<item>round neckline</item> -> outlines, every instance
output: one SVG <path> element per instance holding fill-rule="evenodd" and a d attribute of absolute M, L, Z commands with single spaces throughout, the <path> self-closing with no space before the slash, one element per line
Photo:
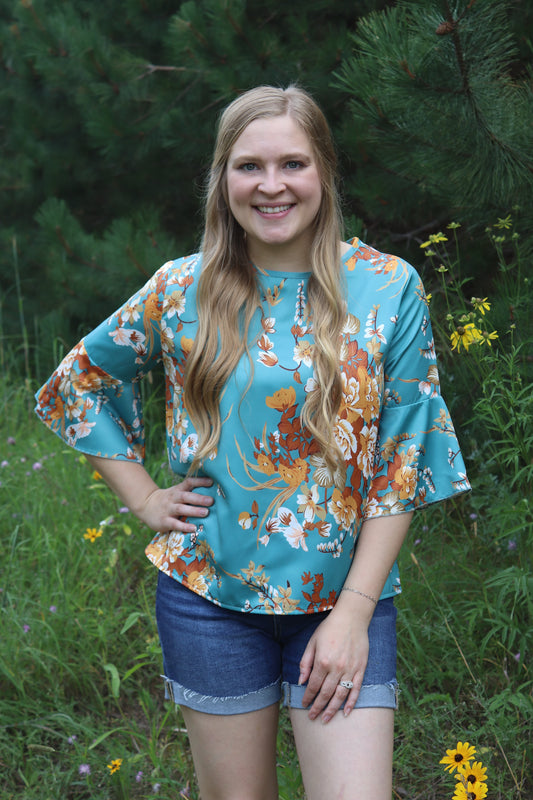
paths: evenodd
<path fill-rule="evenodd" d="M 302 271 L 265 270 L 258 267 L 254 263 L 254 267 L 260 276 L 267 277 L 302 279 L 306 278 L 312 274 L 312 270 Z M 345 264 L 350 257 L 352 257 L 357 248 L 352 242 L 357 240 L 352 239 L 346 242 L 348 249 L 341 256 L 341 264 Z"/>

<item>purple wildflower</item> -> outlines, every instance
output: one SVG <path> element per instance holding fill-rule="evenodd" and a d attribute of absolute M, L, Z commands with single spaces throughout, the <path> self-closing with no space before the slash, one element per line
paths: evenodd
<path fill-rule="evenodd" d="M 136 782 L 139 783 L 142 781 L 143 773 L 143 771 L 138 771 L 138 772 L 135 777 Z"/>
<path fill-rule="evenodd" d="M 53 605 L 52 604 L 49 608 L 49 611 L 52 613 L 56 613 L 57 611 L 57 606 Z"/>
<path fill-rule="evenodd" d="M 38 471 L 41 470 L 43 466 L 41 462 L 38 461 L 33 463 L 32 468 L 34 471 Z"/>
<path fill-rule="evenodd" d="M 517 549 L 517 544 L 516 540 L 512 539 L 508 542 L 507 548 L 509 551 L 513 551 Z"/>
<path fill-rule="evenodd" d="M 77 739 L 77 737 L 76 735 L 72 735 L 68 737 L 67 742 L 72 745 L 73 744 L 74 744 Z"/>
<path fill-rule="evenodd" d="M 127 506 L 123 506 L 118 509 L 119 511 L 119 513 L 124 514 L 129 513 L 129 509 Z"/>
<path fill-rule="evenodd" d="M 30 629 L 30 626 L 28 624 L 24 624 L 26 625 L 23 625 L 23 630 L 26 634 Z"/>
<path fill-rule="evenodd" d="M 14 437 L 10 436 L 7 439 L 7 444 L 10 445 L 15 445 L 16 443 L 16 441 Z"/>
<path fill-rule="evenodd" d="M 79 765 L 78 771 L 80 775 L 85 775 L 87 776 L 91 774 L 91 769 L 89 764 L 83 763 Z"/>
<path fill-rule="evenodd" d="M 0 462 L 0 467 L 4 468 L 8 466 L 9 466 L 9 462 L 6 460 L 2 460 L 4 461 Z"/>

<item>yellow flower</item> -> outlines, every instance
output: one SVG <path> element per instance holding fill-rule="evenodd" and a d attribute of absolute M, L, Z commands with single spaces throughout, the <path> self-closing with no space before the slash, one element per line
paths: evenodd
<path fill-rule="evenodd" d="M 456 785 L 453 800 L 484 800 L 487 795 L 487 785 L 483 783 L 472 784 L 468 782 L 465 785 L 461 782 Z"/>
<path fill-rule="evenodd" d="M 430 245 L 448 241 L 448 239 L 442 232 L 438 232 L 440 233 L 430 235 L 427 241 L 421 244 L 420 247 L 424 249 L 431 246 Z"/>
<path fill-rule="evenodd" d="M 498 218 L 498 220 L 494 225 L 494 227 L 501 229 L 510 229 L 512 225 L 511 215 L 506 216 L 508 217 L 502 218 Z"/>
<path fill-rule="evenodd" d="M 483 338 L 482 333 L 475 325 L 474 323 L 466 323 L 468 324 L 458 326 L 455 331 L 453 331 L 450 337 L 452 349 L 460 350 L 462 345 L 467 351 L 471 344 L 480 342 Z"/>
<path fill-rule="evenodd" d="M 481 762 L 477 762 L 471 763 L 468 761 L 459 765 L 456 777 L 459 781 L 462 779 L 468 783 L 476 786 L 476 788 L 482 783 L 486 782 L 486 769 Z"/>
<path fill-rule="evenodd" d="M 107 768 L 110 770 L 110 774 L 114 774 L 116 772 L 120 770 L 123 760 L 124 759 L 118 758 L 120 759 L 116 759 L 112 760 L 110 764 L 107 764 Z"/>
<path fill-rule="evenodd" d="M 491 341 L 499 337 L 496 331 L 489 333 L 486 331 L 481 331 L 480 343 L 485 343 L 489 345 L 490 347 L 492 346 Z"/>
<path fill-rule="evenodd" d="M 462 764 L 471 760 L 476 750 L 474 746 L 472 746 L 467 742 L 460 742 L 459 740 L 455 749 L 447 749 L 446 753 L 447 755 L 440 760 L 440 763 L 445 765 L 445 770 L 452 772 Z"/>
<path fill-rule="evenodd" d="M 471 297 L 471 303 L 476 311 L 484 315 L 486 310 L 490 310 L 490 304 L 487 297 L 482 299 L 477 297 Z"/>
<path fill-rule="evenodd" d="M 102 476 L 99 472 L 95 470 L 92 474 L 92 479 L 95 481 L 102 480 Z"/>
<path fill-rule="evenodd" d="M 93 543 L 97 538 L 101 537 L 103 532 L 101 527 L 97 529 L 95 528 L 87 528 L 85 535 L 84 533 L 84 538 L 91 541 Z"/>

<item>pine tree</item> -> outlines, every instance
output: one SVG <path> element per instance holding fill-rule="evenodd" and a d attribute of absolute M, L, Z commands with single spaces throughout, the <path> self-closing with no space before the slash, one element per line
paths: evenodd
<path fill-rule="evenodd" d="M 344 131 L 345 146 L 357 162 L 357 172 L 346 188 L 370 221 L 394 223 L 395 229 L 415 227 L 421 222 L 457 215 L 464 221 L 485 225 L 491 216 L 507 214 L 515 205 L 531 215 L 533 182 L 533 96 L 530 76 L 517 61 L 517 45 L 509 16 L 510 4 L 497 0 L 404 0 L 382 13 L 371 13 L 360 21 L 352 38 L 353 53 L 337 73 L 336 85 L 344 90 L 351 113 Z"/>
<path fill-rule="evenodd" d="M 310 0 L 282 4 L 268 0 L 200 0 L 177 5 L 169 0 L 113 0 L 97 5 L 83 0 L 22 0 L 19 4 L 0 0 L 2 55 L 0 115 L 10 123 L 2 129 L 0 179 L 0 213 L 2 218 L 0 278 L 3 289 L 4 326 L 16 328 L 17 316 L 10 317 L 13 281 L 13 243 L 17 249 L 27 316 L 37 320 L 37 343 L 48 358 L 50 341 L 59 340 L 65 346 L 110 311 L 165 260 L 196 248 L 201 226 L 201 195 L 218 113 L 239 92 L 259 83 L 287 84 L 296 81 L 313 91 L 335 120 L 343 110 L 329 89 L 330 75 L 348 51 L 348 33 L 360 13 L 388 5 L 382 0 L 357 3 Z"/>

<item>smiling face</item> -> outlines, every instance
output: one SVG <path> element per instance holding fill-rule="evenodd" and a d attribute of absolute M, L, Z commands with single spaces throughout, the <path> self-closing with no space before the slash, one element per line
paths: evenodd
<path fill-rule="evenodd" d="M 249 257 L 259 266 L 268 269 L 308 270 L 310 249 L 314 238 L 315 222 L 321 204 L 322 190 L 317 161 L 308 137 L 290 115 L 256 119 L 248 125 L 232 147 L 226 167 L 226 185 L 228 205 L 236 220 L 246 233 Z"/>

